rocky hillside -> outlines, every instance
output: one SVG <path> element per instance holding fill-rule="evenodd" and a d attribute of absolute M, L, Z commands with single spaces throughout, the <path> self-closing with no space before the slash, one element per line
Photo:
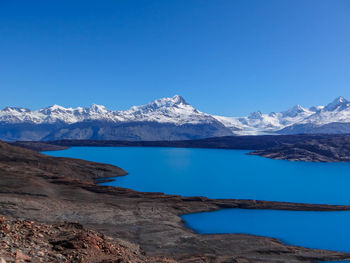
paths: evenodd
<path fill-rule="evenodd" d="M 1 243 L 0 250 L 0 263 L 13 262 L 61 262 L 70 263 L 85 262 L 94 263 L 96 262 L 113 263 L 117 262 L 122 263 L 177 263 L 173 260 L 159 257 L 147 257 L 141 249 L 137 245 L 124 241 L 112 238 L 91 230 L 85 229 L 80 223 L 74 223 L 64 222 L 52 225 L 36 223 L 29 220 L 10 220 L 3 216 L 0 216 L 0 239 Z"/>

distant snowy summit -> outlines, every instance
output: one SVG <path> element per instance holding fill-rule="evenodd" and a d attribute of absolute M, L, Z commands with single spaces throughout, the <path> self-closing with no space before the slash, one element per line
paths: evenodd
<path fill-rule="evenodd" d="M 182 96 L 176 95 L 171 98 L 162 98 L 141 106 L 134 106 L 125 111 L 112 111 L 107 109 L 103 106 L 94 104 L 92 106 L 85 108 L 80 107 L 76 108 L 65 108 L 59 105 L 55 105 L 34 111 L 23 108 L 7 107 L 0 111 L 0 122 L 15 124 L 13 123 L 52 124 L 58 122 L 69 124 L 86 121 L 130 122 L 148 122 L 173 123 L 178 125 L 187 124 L 207 123 L 215 120 L 211 115 L 200 112 L 187 103 Z"/>
<path fill-rule="evenodd" d="M 192 139 L 219 136 L 240 135 L 277 134 L 317 133 L 350 133 L 350 102 L 341 96 L 325 106 L 316 106 L 307 108 L 297 105 L 285 111 L 266 114 L 259 112 L 254 112 L 245 117 L 228 117 L 212 115 L 201 112 L 190 105 L 179 94 L 171 98 L 162 98 L 141 106 L 134 106 L 124 111 L 116 111 L 108 110 L 104 106 L 95 104 L 86 108 L 66 108 L 56 105 L 34 111 L 23 108 L 7 107 L 0 111 L 0 139 L 7 140 L 41 140 L 64 139 L 100 139 L 133 140 L 161 140 Z"/>
<path fill-rule="evenodd" d="M 263 134 L 289 134 L 312 133 L 350 133 L 350 102 L 341 96 L 325 106 L 315 106 L 308 108 L 297 105 L 285 111 L 274 113 L 264 114 L 260 112 L 254 112 L 246 117 L 230 117 L 214 116 L 226 126 L 235 129 L 239 128 L 239 131 L 235 134 L 245 135 L 250 134 L 254 135 Z"/>

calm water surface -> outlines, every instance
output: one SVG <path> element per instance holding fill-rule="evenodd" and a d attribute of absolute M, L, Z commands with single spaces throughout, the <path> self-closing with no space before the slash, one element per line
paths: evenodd
<path fill-rule="evenodd" d="M 286 243 L 300 246 L 350 252 L 350 245 L 349 241 L 350 233 L 350 227 L 349 223 L 350 217 L 350 212 L 346 211 L 338 212 L 289 211 L 271 210 L 225 209 L 220 211 L 190 214 L 182 216 L 188 226 L 200 233 L 210 234 L 211 233 L 247 233 L 256 235 L 267 236 L 280 239 Z"/>
<path fill-rule="evenodd" d="M 164 148 L 120 147 L 74 147 L 67 150 L 46 153 L 55 156 L 60 156 L 78 158 L 117 165 L 126 170 L 130 175 L 116 178 L 116 181 L 107 184 L 130 188 L 141 191 L 155 191 L 188 196 L 199 195 L 214 198 L 232 198 L 298 202 L 334 204 L 350 204 L 350 163 L 314 163 L 273 160 L 256 156 L 244 155 L 248 151 L 232 150 Z"/>
<path fill-rule="evenodd" d="M 117 177 L 115 181 L 107 184 L 142 191 L 164 192 L 168 194 L 180 194 L 186 196 L 206 196 L 212 198 L 232 198 L 331 204 L 350 204 L 350 163 L 314 163 L 273 160 L 256 156 L 245 155 L 246 151 L 235 150 L 134 147 L 74 147 L 67 150 L 47 153 L 53 156 L 70 157 L 112 164 L 120 166 L 130 174 L 123 177 Z M 188 226 L 202 233 L 244 233 L 274 237 L 278 238 L 290 244 L 314 248 L 330 249 L 350 252 L 350 244 L 347 240 L 350 235 L 350 230 L 348 226 L 350 221 L 350 212 L 310 212 L 229 209 L 213 212 L 187 215 L 183 216 Z"/>

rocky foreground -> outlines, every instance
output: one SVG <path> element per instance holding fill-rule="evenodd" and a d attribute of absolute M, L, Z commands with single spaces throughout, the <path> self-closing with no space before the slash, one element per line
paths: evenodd
<path fill-rule="evenodd" d="M 200 197 L 184 197 L 159 193 L 143 193 L 127 189 L 96 185 L 94 181 L 98 178 L 126 175 L 126 172 L 118 167 L 80 160 L 50 157 L 31 150 L 16 147 L 0 142 L 0 213 L 5 216 L 0 222 L 0 256 L 7 262 L 25 262 L 93 262 L 182 262 L 186 263 L 215 262 L 312 262 L 327 260 L 350 259 L 350 254 L 323 250 L 317 250 L 285 245 L 276 239 L 249 235 L 237 234 L 200 235 L 187 228 L 179 215 L 187 213 L 209 211 L 226 208 L 275 209 L 328 211 L 339 210 L 350 210 L 350 206 L 335 206 L 302 204 L 248 200 L 217 200 Z"/>
<path fill-rule="evenodd" d="M 0 215 L 0 236 L 1 240 L 0 249 L 0 262 L 81 262 L 128 263 L 126 262 L 141 263 L 175 263 L 176 261 L 170 259 L 158 257 L 148 257 L 140 250 L 139 246 L 125 241 L 112 238 L 91 230 L 85 229 L 80 223 L 74 223 L 64 222 L 52 225 L 42 224 L 27 220 L 10 220 Z"/>

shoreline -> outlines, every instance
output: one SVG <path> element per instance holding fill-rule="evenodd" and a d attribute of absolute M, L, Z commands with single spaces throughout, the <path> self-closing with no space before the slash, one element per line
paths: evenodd
<path fill-rule="evenodd" d="M 211 198 L 204 196 L 185 196 L 173 194 L 168 194 L 161 192 L 144 192 L 122 187 L 107 185 L 101 185 L 101 183 L 114 182 L 116 177 L 108 177 L 104 178 L 100 178 L 94 179 L 94 183 L 96 186 L 109 187 L 127 190 L 132 191 L 136 193 L 143 194 L 149 194 L 151 196 L 163 196 L 167 198 L 179 198 L 185 202 L 189 201 L 193 201 L 208 202 L 213 203 L 220 208 L 215 210 L 202 211 L 207 212 L 215 211 L 223 209 L 231 209 L 235 208 L 244 209 L 275 210 L 300 211 L 310 211 L 323 212 L 350 211 L 350 205 L 323 204 L 315 203 L 306 203 L 292 202 L 276 201 L 264 200 L 246 199 L 224 198 Z M 118 177 L 123 176 L 127 176 L 128 174 L 117 176 Z"/>
<path fill-rule="evenodd" d="M 304 210 L 315 211 L 339 211 L 350 210 L 350 206 L 319 205 L 250 200 L 224 199 L 211 199 L 203 197 L 184 197 L 177 195 L 167 195 L 160 193 L 137 192 L 129 189 L 94 184 L 96 178 L 103 178 L 127 175 L 125 171 L 115 166 L 68 158 L 60 158 L 50 157 L 33 151 L 7 145 L 0 142 L 0 168 L 1 174 L 0 189 L 0 207 L 2 212 L 6 217 L 28 219 L 42 223 L 51 224 L 63 221 L 78 222 L 88 228 L 115 238 L 138 244 L 145 253 L 150 256 L 161 256 L 170 257 L 179 262 L 225 262 L 229 260 L 239 262 L 305 262 L 350 259 L 350 253 L 311 249 L 286 245 L 279 240 L 267 237 L 238 234 L 198 234 L 187 227 L 180 216 L 184 214 L 217 210 L 225 208 Z"/>
<path fill-rule="evenodd" d="M 91 146 L 100 147 L 163 147 L 186 148 L 222 149 L 241 150 L 246 150 L 250 151 L 247 155 L 257 155 L 265 158 L 293 161 L 318 162 L 350 162 L 350 134 L 316 134 L 312 135 L 304 134 L 299 135 L 268 135 L 246 136 L 233 136 L 191 140 L 177 141 L 128 141 L 94 140 L 71 140 L 49 141 L 25 141 L 11 142 L 10 145 L 18 146 L 38 151 L 51 151 L 68 149 L 70 147 L 74 147 L 83 146 L 87 147 Z"/>

